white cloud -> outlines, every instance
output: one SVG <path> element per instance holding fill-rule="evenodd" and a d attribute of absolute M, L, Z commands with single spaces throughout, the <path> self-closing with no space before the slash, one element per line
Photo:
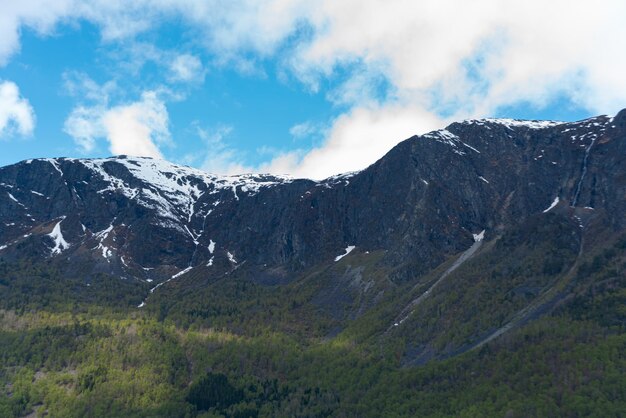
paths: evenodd
<path fill-rule="evenodd" d="M 264 55 L 270 54 L 285 40 L 285 35 L 293 30 L 306 2 L 287 0 L 236 0 L 225 2 L 218 0 L 199 1 L 195 0 L 137 0 L 130 2 L 123 0 L 22 0 L 18 1 L 5 1 L 0 4 L 0 65 L 19 49 L 19 34 L 22 26 L 29 27 L 44 35 L 50 34 L 60 22 L 85 20 L 100 26 L 103 41 L 122 41 L 160 26 L 167 18 L 183 19 L 185 23 L 195 28 L 198 34 L 203 34 L 197 39 L 214 50 L 219 50 L 221 59 L 238 50 L 253 50 Z"/>
<path fill-rule="evenodd" d="M 307 122 L 300 123 L 292 126 L 289 130 L 290 135 L 297 139 L 313 135 L 319 132 L 319 127 L 309 121 L 305 121 Z"/>
<path fill-rule="evenodd" d="M 23 0 L 19 2 L 4 2 L 0 7 L 0 62 L 4 61 L 19 48 L 19 32 L 22 25 L 44 34 L 52 32 L 58 22 L 85 19 L 99 26 L 106 41 L 125 40 L 139 33 L 157 28 L 169 19 L 182 19 L 196 35 L 197 42 L 208 47 L 218 61 L 254 64 L 256 57 L 271 57 L 277 54 L 305 82 L 315 84 L 344 64 L 359 63 L 359 67 L 339 93 L 329 96 L 334 100 L 358 100 L 362 83 L 358 79 L 384 76 L 408 103 L 413 96 L 436 95 L 438 101 L 458 106 L 461 100 L 466 111 L 478 114 L 493 112 L 497 107 L 524 100 L 542 104 L 554 94 L 565 92 L 581 105 L 594 111 L 613 112 L 623 105 L 626 83 L 623 76 L 626 57 L 618 52 L 626 49 L 626 3 L 620 0 L 599 0 L 592 7 L 584 0 L 525 1 L 479 0 L 471 2 L 452 0 L 421 1 L 399 0 L 384 2 L 373 0 L 323 0 L 314 4 L 303 0 L 241 0 L 229 2 L 182 0 L 138 0 L 131 3 L 120 0 Z M 184 54 L 170 62 L 174 77 L 191 80 L 201 67 L 196 57 Z M 483 57 L 472 73 L 468 74 L 467 66 L 479 54 Z M 310 27 L 305 36 L 295 35 L 297 28 Z"/>
<path fill-rule="evenodd" d="M 344 83 L 330 93 L 329 99 L 336 103 L 355 106 L 334 122 L 324 143 L 304 155 L 299 151 L 284 154 L 262 168 L 272 171 L 319 178 L 342 171 L 361 168 L 374 161 L 397 142 L 414 133 L 441 126 L 451 119 L 492 115 L 500 107 L 522 102 L 542 107 L 561 94 L 591 112 L 613 114 L 626 105 L 626 55 L 616 52 L 626 50 L 626 2 L 602 1 L 592 8 L 584 1 L 518 2 L 483 0 L 474 2 L 446 1 L 403 1 L 383 2 L 350 0 L 338 1 L 326 0 L 307 17 L 315 29 L 311 41 L 300 44 L 288 64 L 303 81 L 315 88 L 320 80 L 347 66 L 355 68 Z M 380 98 L 375 89 L 379 74 L 388 79 L 393 94 L 374 106 Z M 435 116 L 439 111 L 450 115 L 444 121 Z"/>
<path fill-rule="evenodd" d="M 143 93 L 140 100 L 132 103 L 108 108 L 100 104 L 89 107 L 83 106 L 76 107 L 65 121 L 64 130 L 71 136 L 83 151 L 88 152 L 93 150 L 98 139 L 103 138 L 108 141 L 110 152 L 115 155 L 122 154 L 163 158 L 159 145 L 168 145 L 171 141 L 169 129 L 169 116 L 164 103 L 154 91 L 148 91 Z"/>
<path fill-rule="evenodd" d="M 303 80 L 313 80 L 333 72 L 335 68 L 346 63 L 359 62 L 363 68 L 353 76 L 363 78 L 363 71 L 374 73 L 383 72 L 406 103 L 434 93 L 438 105 L 445 104 L 462 107 L 462 113 L 488 115 L 501 106 L 522 101 L 544 104 L 554 95 L 566 92 L 582 106 L 594 111 L 613 113 L 621 107 L 626 93 L 626 79 L 620 75 L 626 71 L 626 57 L 616 52 L 626 50 L 626 3 L 615 0 L 599 1 L 592 9 L 587 2 L 558 0 L 552 2 L 484 0 L 469 2 L 446 0 L 415 2 L 410 0 L 386 2 L 347 0 L 339 1 L 325 0 L 308 18 L 315 28 L 313 40 L 300 46 L 291 63 Z M 359 94 L 358 83 L 345 94 Z M 473 60 L 477 64 L 469 72 L 467 65 Z"/>
<path fill-rule="evenodd" d="M 138 0 L 131 3 L 120 0 L 23 0 L 19 2 L 4 2 L 0 7 L 0 65 L 19 49 L 19 29 L 26 25 L 43 34 L 50 33 L 59 21 L 85 19 L 99 26 L 105 42 L 126 41 L 139 33 L 157 28 L 169 19 L 178 19 L 186 24 L 199 46 L 204 46 L 218 64 L 229 65 L 247 74 L 257 74 L 257 64 L 267 58 L 275 59 L 283 65 L 280 71 L 296 76 L 313 91 L 339 75 L 345 81 L 326 94 L 331 103 L 349 108 L 333 122 L 322 145 L 308 153 L 298 150 L 285 154 L 262 167 L 314 176 L 346 170 L 370 163 L 395 142 L 432 124 L 442 113 L 455 118 L 493 115 L 499 108 L 523 102 L 539 107 L 548 105 L 557 97 L 563 97 L 591 112 L 613 114 L 625 105 L 626 89 L 626 29 L 626 2 L 619 0 L 598 0 L 591 6 L 584 0 L 523 1 L 505 0 L 426 0 L 417 2 L 412 0 L 322 0 L 315 2 L 300 0 L 235 0 L 230 2 L 182 0 Z M 136 116 L 140 111 L 130 105 L 115 112 L 106 135 L 124 136 L 115 127 L 115 120 L 134 126 L 135 135 L 144 138 L 144 148 L 158 151 L 159 123 L 147 123 Z M 202 65 L 186 54 L 175 57 L 156 51 L 153 58 L 170 64 L 173 80 L 196 80 Z M 241 165 L 230 148 L 224 147 L 225 161 L 238 161 L 229 166 Z M 392 94 L 381 95 L 378 87 L 382 79 Z"/>
<path fill-rule="evenodd" d="M 154 92 L 147 92 L 142 95 L 141 101 L 127 105 L 113 108 L 104 115 L 102 121 L 107 134 L 107 138 L 110 143 L 110 149 L 113 154 L 124 154 L 138 156 L 146 156 L 158 158 L 163 158 L 157 144 L 169 142 L 170 138 L 168 125 L 169 120 L 167 111 L 163 102 L 159 100 Z"/>
<path fill-rule="evenodd" d="M 20 34 L 22 26 L 26 26 L 41 34 L 47 34 L 51 33 L 58 22 L 71 14 L 72 10 L 71 6 L 74 0 L 22 0 L 20 1 L 4 1 L 0 3 L 0 66 L 6 64 L 9 58 L 19 50 L 20 46 Z"/>
<path fill-rule="evenodd" d="M 94 102 L 99 104 L 106 105 L 112 97 L 117 95 L 120 89 L 115 80 L 108 81 L 103 84 L 99 84 L 83 72 L 71 71 L 67 71 L 62 74 L 64 93 L 74 98 L 84 101 Z"/>
<path fill-rule="evenodd" d="M 33 109 L 28 100 L 24 98 L 20 95 L 19 87 L 14 83 L 10 81 L 2 81 L 0 84 L 0 137 L 13 134 L 15 132 L 22 136 L 27 136 L 32 135 L 35 124 L 35 114 Z"/>
<path fill-rule="evenodd" d="M 87 153 L 93 151 L 96 147 L 96 142 L 97 138 L 105 136 L 104 130 L 101 119 L 106 110 L 102 107 L 92 107 L 78 106 L 72 110 L 64 124 L 64 132 L 71 136 L 82 152 Z"/>
<path fill-rule="evenodd" d="M 170 64 L 170 69 L 171 73 L 169 75 L 170 80 L 184 82 L 194 82 L 203 81 L 205 73 L 201 60 L 195 56 L 188 54 L 182 54 L 175 57 Z"/>
<path fill-rule="evenodd" d="M 10 14 L 0 13 L 0 65 L 6 64 L 8 60 L 19 48 L 19 28 L 20 24 L 16 17 Z"/>
<path fill-rule="evenodd" d="M 420 133 L 424 133 L 441 126 L 442 122 L 430 113 L 417 107 L 392 106 L 382 107 L 362 107 L 356 108 L 336 119 L 332 125 L 325 142 L 320 146 L 308 152 L 296 151 L 281 154 L 268 163 L 258 167 L 258 171 L 280 174 L 288 173 L 298 177 L 321 179 L 342 171 L 353 171 L 365 168 L 387 152 L 400 141 Z"/>

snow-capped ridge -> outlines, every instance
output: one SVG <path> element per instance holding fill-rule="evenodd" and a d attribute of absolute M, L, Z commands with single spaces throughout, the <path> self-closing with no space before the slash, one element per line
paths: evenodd
<path fill-rule="evenodd" d="M 462 156 L 467 154 L 463 147 L 480 154 L 479 150 L 461 140 L 459 136 L 453 133 L 446 128 L 423 134 L 422 137 L 425 138 L 432 139 L 441 143 L 443 143 L 452 147 L 452 151 L 457 154 Z"/>
<path fill-rule="evenodd" d="M 293 177 L 264 174 L 250 174 L 218 176 L 191 167 L 178 165 L 164 160 L 145 157 L 118 156 L 109 158 L 91 159 L 78 159 L 64 158 L 39 160 L 50 163 L 56 171 L 63 175 L 60 162 L 65 161 L 82 164 L 105 183 L 105 187 L 97 191 L 100 194 L 119 193 L 147 208 L 157 210 L 163 226 L 180 228 L 181 221 L 190 223 L 195 213 L 195 205 L 204 193 L 213 194 L 232 190 L 234 200 L 239 200 L 240 195 L 254 195 L 264 188 L 292 182 Z M 114 169 L 113 164 L 122 165 L 130 175 L 120 173 L 119 169 Z"/>
<path fill-rule="evenodd" d="M 317 181 L 317 186 L 323 186 L 327 188 L 332 188 L 332 186 L 338 185 L 343 182 L 343 185 L 346 186 L 350 184 L 350 179 L 355 176 L 362 172 L 360 171 L 351 171 L 334 175 L 327 178 L 321 181 Z"/>
<path fill-rule="evenodd" d="M 517 128 L 540 129 L 544 129 L 567 123 L 562 121 L 544 120 L 528 120 L 505 118 L 485 118 L 481 119 L 470 119 L 459 122 L 464 125 L 476 125 L 489 127 L 489 125 L 500 125 L 510 129 Z"/>

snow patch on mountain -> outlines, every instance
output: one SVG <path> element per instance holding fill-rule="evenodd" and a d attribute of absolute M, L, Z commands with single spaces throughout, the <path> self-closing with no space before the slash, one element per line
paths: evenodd
<path fill-rule="evenodd" d="M 11 200 L 12 200 L 17 204 L 23 208 L 26 209 L 28 208 L 22 203 L 12 194 L 8 192 L 7 193 L 7 194 Z M 27 216 L 30 216 L 28 213 Z"/>
<path fill-rule="evenodd" d="M 481 126 L 496 125 L 500 125 L 512 130 L 515 128 L 540 129 L 545 129 L 566 123 L 561 121 L 539 120 L 524 120 L 505 118 L 486 118 L 484 119 L 472 119 L 461 122 L 463 124 L 468 124 Z"/>
<path fill-rule="evenodd" d="M 465 147 L 479 154 L 481 152 L 474 147 L 462 141 L 460 137 L 446 129 L 441 129 L 439 130 L 433 131 L 423 135 L 423 137 L 436 140 L 441 143 L 443 143 L 452 147 L 452 151 L 457 154 L 462 156 L 467 154 L 459 147 Z"/>
<path fill-rule="evenodd" d="M 345 248 L 345 253 L 335 257 L 334 261 L 336 262 L 340 260 L 352 252 L 356 247 L 352 245 Z"/>
<path fill-rule="evenodd" d="M 64 174 L 60 167 L 57 160 L 53 158 L 45 158 L 47 159 L 42 159 L 42 161 L 45 161 L 51 164 L 56 171 L 60 173 L 61 176 L 65 175 Z M 33 161 L 31 160 L 30 160 L 31 162 Z"/>
<path fill-rule="evenodd" d="M 103 243 L 108 238 L 109 234 L 113 231 L 113 224 L 105 229 L 94 234 L 94 238 L 98 240 L 99 242 L 97 246 L 92 250 L 97 250 L 101 251 L 103 258 L 107 259 L 108 262 L 110 262 L 109 258 L 112 256 L 112 252 L 108 246 Z"/>
<path fill-rule="evenodd" d="M 343 185 L 346 186 L 350 184 L 349 178 L 350 179 L 360 173 L 362 171 L 353 171 L 349 172 L 343 173 L 329 177 L 316 185 L 319 186 L 323 186 L 327 188 L 331 188 L 342 183 L 343 181 Z"/>
<path fill-rule="evenodd" d="M 70 248 L 70 244 L 64 239 L 61 229 L 61 224 L 65 218 L 64 216 L 55 226 L 52 231 L 48 236 L 54 240 L 54 246 L 51 251 L 52 255 L 60 254 L 61 252 Z"/>
<path fill-rule="evenodd" d="M 446 129 L 442 129 L 433 131 L 423 135 L 423 137 L 434 139 L 440 142 L 445 143 L 451 146 L 456 147 L 460 138 L 456 135 Z"/>
<path fill-rule="evenodd" d="M 183 270 L 175 274 L 165 281 L 158 284 L 150 290 L 150 293 L 154 293 L 155 290 L 166 283 L 170 282 L 170 281 L 180 277 L 185 274 L 192 270 L 193 268 L 191 265 Z M 145 301 L 139 306 L 140 307 L 141 307 L 145 305 Z"/>
<path fill-rule="evenodd" d="M 544 210 L 543 209 L 543 213 L 547 213 L 548 212 L 556 206 L 559 202 L 559 197 L 557 196 L 550 205 L 549 207 Z"/>
<path fill-rule="evenodd" d="M 170 280 L 175 279 L 189 272 L 193 267 L 190 266 L 188 267 L 176 274 L 172 276 Z"/>
<path fill-rule="evenodd" d="M 217 176 L 189 167 L 173 164 L 163 160 L 141 157 L 120 157 L 101 159 L 85 159 L 77 160 L 99 176 L 109 185 L 98 193 L 109 192 L 120 193 L 131 199 L 136 200 L 141 206 L 156 210 L 161 217 L 175 222 L 162 222 L 163 226 L 181 229 L 179 224 L 183 219 L 189 224 L 195 214 L 194 208 L 197 202 L 204 193 L 215 194 L 227 190 L 232 191 L 235 200 L 239 200 L 238 192 L 250 195 L 256 194 L 263 188 L 291 182 L 293 178 L 286 176 L 279 176 L 248 174 L 228 176 Z M 135 180 L 123 179 L 113 174 L 109 165 L 116 163 L 124 166 Z"/>

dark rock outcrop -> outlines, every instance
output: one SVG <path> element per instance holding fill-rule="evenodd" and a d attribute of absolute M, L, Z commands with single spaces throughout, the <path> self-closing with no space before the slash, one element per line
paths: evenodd
<path fill-rule="evenodd" d="M 349 246 L 356 246 L 356 252 L 385 251 L 382 262 L 397 267 L 391 281 L 406 281 L 442 263 L 447 257 L 471 247 L 475 235 L 485 230 L 488 238 L 509 224 L 546 210 L 567 210 L 580 219 L 592 212 L 611 228 L 626 229 L 626 110 L 611 118 L 602 116 L 573 123 L 503 120 L 474 120 L 452 124 L 444 129 L 404 140 L 372 166 L 360 172 L 332 177 L 320 182 L 259 175 L 216 177 L 193 169 L 146 158 L 120 157 L 99 160 L 59 159 L 32 160 L 0 168 L 0 258 L 38 257 L 56 260 L 70 275 L 104 273 L 160 282 L 189 267 L 206 270 L 206 274 L 220 274 L 244 263 L 264 281 L 283 281 L 319 263 L 331 262 Z"/>

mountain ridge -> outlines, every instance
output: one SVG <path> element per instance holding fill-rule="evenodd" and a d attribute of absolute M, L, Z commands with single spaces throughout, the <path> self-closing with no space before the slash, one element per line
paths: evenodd
<path fill-rule="evenodd" d="M 319 181 L 250 175 L 222 178 L 160 161 L 134 157 L 87 160 L 73 159 L 30 160 L 0 169 L 0 362 L 7 374 L 0 374 L 0 413 L 26 414 L 30 409 L 49 410 L 51 416 L 124 415 L 193 417 L 207 413 L 220 416 L 574 416 L 590 415 L 617 416 L 624 409 L 626 262 L 626 110 L 613 117 L 602 116 L 572 123 L 553 123 L 480 120 L 450 124 L 446 128 L 404 140 L 367 169 Z M 205 399 L 211 388 L 221 390 L 212 401 Z"/>
<path fill-rule="evenodd" d="M 469 247 L 472 235 L 486 229 L 488 235 L 505 220 L 545 210 L 557 199 L 564 201 L 585 200 L 583 207 L 595 207 L 596 187 L 585 184 L 588 154 L 597 142 L 599 147 L 614 144 L 609 132 L 619 130 L 614 121 L 623 119 L 623 112 L 615 118 L 604 116 L 568 123 L 485 119 L 453 123 L 446 128 L 404 140 L 377 162 L 360 172 L 334 176 L 321 181 L 265 175 L 214 176 L 195 169 L 142 157 L 115 157 L 108 159 L 52 159 L 30 160 L 0 169 L 0 186 L 6 191 L 0 195 L 4 226 L 0 239 L 3 246 L 10 247 L 8 241 L 28 234 L 29 224 L 19 228 L 7 221 L 22 211 L 23 222 L 34 224 L 34 215 L 48 223 L 66 214 L 68 204 L 76 211 L 102 212 L 96 217 L 84 216 L 80 223 L 71 216 L 55 224 L 52 228 L 62 227 L 74 241 L 87 229 L 101 242 L 108 238 L 107 229 L 115 224 L 122 229 L 149 211 L 153 226 L 177 230 L 176 244 L 185 249 L 186 258 L 207 264 L 214 253 L 208 250 L 210 243 L 236 242 L 239 238 L 228 231 L 220 231 L 220 240 L 206 236 L 207 217 L 211 229 L 219 230 L 212 218 L 230 218 L 232 223 L 247 228 L 256 236 L 246 241 L 244 248 L 222 248 L 223 252 L 245 259 L 252 241 L 268 233 L 261 225 L 273 216 L 279 230 L 270 235 L 283 242 L 280 249 L 275 246 L 271 260 L 275 264 L 288 262 L 290 270 L 309 265 L 321 256 L 331 258 L 329 243 L 333 243 L 333 259 L 342 248 L 357 244 L 365 251 L 394 248 L 389 235 L 397 242 L 400 228 L 410 235 L 399 237 L 411 246 L 425 240 L 442 244 L 449 255 Z M 417 214 L 421 222 L 438 224 L 426 230 L 406 214 L 412 207 L 422 207 L 424 212 L 432 210 L 438 199 L 447 207 L 437 207 L 434 213 Z M 31 169 L 43 177 L 31 183 L 30 197 L 19 191 L 19 175 L 32 182 L 27 172 Z M 34 213 L 42 199 L 53 200 L 51 209 Z M 110 198 L 108 212 L 88 205 L 100 206 L 96 199 Z M 295 226 L 296 235 L 277 216 L 275 208 Z M 172 264 L 181 270 L 188 267 L 181 257 L 173 257 Z M 139 264 L 150 269 L 156 262 L 145 255 Z M 311 247 L 325 248 L 322 254 L 305 255 Z M 305 232 L 307 227 L 314 229 L 320 240 Z M 522 172 L 532 187 L 519 183 Z M 517 170 L 515 177 L 500 174 L 511 169 Z M 434 257 L 432 250 L 421 254 L 422 259 Z M 537 137 L 548 138 L 548 143 L 538 144 Z M 80 193 L 89 195 L 90 204 L 86 204 Z M 60 195 L 50 198 L 50 186 Z M 159 244 L 165 244 L 163 234 L 159 234 Z M 262 209 L 269 203 L 274 207 L 269 211 Z M 372 219 L 377 219 L 380 224 L 372 226 Z M 618 216 L 614 221 L 623 227 Z M 523 200 L 514 197 L 523 193 Z M 239 194 L 246 204 L 242 206 Z"/>

